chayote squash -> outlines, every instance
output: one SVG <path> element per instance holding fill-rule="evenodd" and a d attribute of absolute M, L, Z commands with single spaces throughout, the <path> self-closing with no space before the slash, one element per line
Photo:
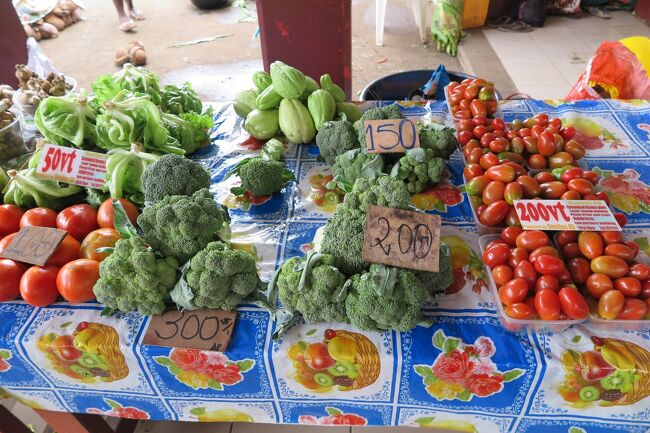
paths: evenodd
<path fill-rule="evenodd" d="M 281 96 L 288 99 L 299 98 L 303 93 L 307 85 L 307 81 L 304 74 L 299 70 L 279 61 L 274 61 L 270 67 L 270 73 L 275 91 Z"/>
<path fill-rule="evenodd" d="M 235 111 L 237 115 L 245 119 L 249 113 L 253 110 L 257 108 L 256 101 L 257 96 L 258 98 L 259 92 L 257 89 L 249 89 L 241 92 L 236 96 L 234 102 L 233 106 Z"/>
<path fill-rule="evenodd" d="M 258 109 L 263 110 L 273 109 L 278 107 L 282 98 L 276 91 L 274 85 L 272 84 L 260 93 L 256 100 L 256 105 Z"/>
<path fill-rule="evenodd" d="M 279 113 L 279 121 L 281 130 L 291 143 L 304 144 L 312 142 L 316 134 L 316 129 L 312 118 L 307 108 L 297 99 L 283 99 L 280 104 Z"/>
<path fill-rule="evenodd" d="M 362 112 L 358 105 L 350 102 L 336 102 L 337 115 L 341 113 L 345 115 L 347 121 L 354 123 L 362 117 Z"/>
<path fill-rule="evenodd" d="M 309 95 L 320 88 L 318 83 L 312 78 L 308 76 L 305 76 L 307 84 L 303 93 L 300 98 L 303 102 L 306 102 Z"/>
<path fill-rule="evenodd" d="M 279 130 L 279 109 L 264 110 L 254 109 L 248 115 L 244 123 L 244 129 L 255 138 L 261 140 L 266 140 L 275 136 Z"/>
<path fill-rule="evenodd" d="M 308 110 L 314 122 L 316 130 L 320 130 L 320 129 L 324 123 L 333 119 L 336 112 L 336 104 L 333 98 L 329 92 L 322 89 L 320 89 L 313 92 L 308 98 Z"/>
<path fill-rule="evenodd" d="M 336 102 L 341 102 L 345 101 L 346 96 L 342 88 L 335 84 L 332 80 L 329 74 L 325 74 L 320 77 L 320 84 L 321 88 L 330 92 Z"/>
<path fill-rule="evenodd" d="M 270 74 L 264 71 L 258 71 L 253 74 L 252 79 L 253 83 L 257 89 L 261 92 L 267 88 L 268 86 L 272 84 L 272 80 Z"/>

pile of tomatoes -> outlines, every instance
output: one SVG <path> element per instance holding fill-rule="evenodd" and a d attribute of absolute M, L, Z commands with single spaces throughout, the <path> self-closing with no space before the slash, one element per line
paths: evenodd
<path fill-rule="evenodd" d="M 518 227 L 507 227 L 502 231 L 500 238 L 493 240 L 486 245 L 482 257 L 484 263 L 490 267 L 497 289 L 499 299 L 505 308 L 505 313 L 511 318 L 524 320 L 539 319 L 547 321 L 568 320 L 583 321 L 589 316 L 589 306 L 585 298 L 573 283 L 571 275 L 560 255 L 545 232 L 533 230 L 523 230 Z"/>
<path fill-rule="evenodd" d="M 0 257 L 21 228 L 28 226 L 50 227 L 65 230 L 67 234 L 44 266 L 34 266 L 8 259 L 0 258 L 0 301 L 11 301 L 19 296 L 30 305 L 41 307 L 54 303 L 59 296 L 72 303 L 80 303 L 95 299 L 92 289 L 99 276 L 99 263 L 110 253 L 106 252 L 96 252 L 98 248 L 114 246 L 121 237 L 114 228 L 112 200 L 108 199 L 97 209 L 87 204 L 80 204 L 68 207 L 57 214 L 54 210 L 46 208 L 35 208 L 25 211 L 14 205 L 0 205 Z M 129 218 L 134 223 L 138 215 L 138 210 L 135 205 L 124 199 L 120 200 Z"/>
<path fill-rule="evenodd" d="M 617 231 L 599 232 L 589 232 L 561 231 L 555 237 L 555 241 L 562 253 L 574 283 L 588 295 L 599 317 L 608 320 L 641 320 L 647 317 L 650 309 L 650 266 L 637 261 L 639 246 L 633 241 L 623 241 L 622 232 Z"/>
<path fill-rule="evenodd" d="M 467 78 L 460 83 L 453 81 L 446 87 L 447 97 L 451 112 L 455 119 L 469 119 L 475 117 L 490 118 L 494 116 L 497 110 L 497 99 L 494 84 L 483 79 L 479 78 Z"/>

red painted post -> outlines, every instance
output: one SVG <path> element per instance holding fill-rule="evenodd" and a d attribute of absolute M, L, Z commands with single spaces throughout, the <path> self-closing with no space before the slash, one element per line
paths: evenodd
<path fill-rule="evenodd" d="M 27 37 L 13 6 L 11 1 L 0 1 L 0 27 L 2 30 L 2 37 L 0 37 L 0 70 L 0 84 L 9 84 L 14 88 L 18 83 L 15 74 L 15 64 L 27 63 L 27 54 L 26 41 Z"/>
<path fill-rule="evenodd" d="M 264 66 L 267 71 L 273 61 L 280 60 L 299 69 L 317 81 L 322 74 L 329 73 L 335 83 L 342 87 L 350 99 L 352 87 L 351 74 L 351 0 L 256 0 Z"/>

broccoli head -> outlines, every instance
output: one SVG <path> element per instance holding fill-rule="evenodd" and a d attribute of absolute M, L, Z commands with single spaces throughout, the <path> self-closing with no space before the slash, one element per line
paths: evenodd
<path fill-rule="evenodd" d="M 446 160 L 450 158 L 450 157 L 456 149 L 458 145 L 454 129 L 440 124 L 428 124 L 430 125 L 421 126 L 419 130 L 420 147 L 427 149 L 431 149 L 433 152 L 433 156 L 442 158 Z"/>
<path fill-rule="evenodd" d="M 137 221 L 143 232 L 145 241 L 155 250 L 160 252 L 165 256 L 173 257 L 183 263 L 189 259 L 216 239 L 229 240 L 230 232 L 228 211 L 216 203 L 210 192 L 206 189 L 201 189 L 190 196 L 182 195 L 176 195 L 168 196 L 150 206 L 146 206 Z"/>
<path fill-rule="evenodd" d="M 351 191 L 345 195 L 344 200 L 345 205 L 365 211 L 368 205 L 374 205 L 393 208 L 408 209 L 412 207 L 411 202 L 411 197 L 405 185 L 401 180 L 388 176 L 379 176 L 378 178 L 371 180 L 364 177 L 357 179 Z"/>
<path fill-rule="evenodd" d="M 384 169 L 384 162 L 383 157 L 379 154 L 370 154 L 361 149 L 352 149 L 340 155 L 336 156 L 332 171 L 334 175 L 336 184 L 345 191 L 349 191 L 356 180 L 363 177 L 369 179 L 373 179 L 380 175 Z"/>
<path fill-rule="evenodd" d="M 293 257 L 286 261 L 278 271 L 277 281 L 278 295 L 281 302 L 288 311 L 300 313 L 307 323 L 328 322 L 347 322 L 344 299 L 338 299 L 347 278 L 335 266 L 335 258 L 329 255 L 311 252 L 307 257 Z M 270 292 L 274 290 L 271 286 Z"/>
<path fill-rule="evenodd" d="M 405 183 L 409 193 L 413 194 L 421 192 L 428 186 L 432 185 L 441 181 L 445 172 L 445 163 L 444 159 L 434 156 L 434 152 L 431 149 L 418 148 L 407 150 L 405 155 L 394 165 L 391 171 L 391 176 L 401 179 Z"/>
<path fill-rule="evenodd" d="M 227 244 L 220 242 L 211 242 L 191 259 L 183 278 L 171 293 L 172 299 L 183 308 L 194 309 L 204 308 L 209 309 L 233 310 L 240 304 L 254 299 L 257 292 L 263 287 L 258 275 L 254 257 L 245 252 L 230 248 Z M 188 287 L 181 287 L 184 283 Z"/>
<path fill-rule="evenodd" d="M 153 315 L 162 313 L 165 308 L 165 301 L 177 278 L 178 261 L 172 257 L 160 258 L 149 248 L 141 238 L 134 236 L 127 239 L 120 239 L 116 244 L 113 253 L 100 263 L 99 277 L 92 290 L 98 301 L 111 309 L 127 312 L 136 310 L 145 315 Z"/>
<path fill-rule="evenodd" d="M 351 123 L 347 121 L 330 121 L 323 124 L 316 136 L 316 144 L 318 145 L 321 155 L 328 164 L 333 165 L 337 156 L 342 154 L 350 150 L 359 148 L 359 143 L 356 131 Z"/>
<path fill-rule="evenodd" d="M 407 331 L 414 328 L 422 319 L 421 308 L 424 302 L 429 299 L 429 294 L 418 278 L 411 271 L 372 263 L 367 273 L 354 275 L 348 282 L 348 294 L 346 300 L 346 313 L 348 318 L 353 325 L 364 330 L 383 330 L 392 329 L 398 331 Z"/>
<path fill-rule="evenodd" d="M 146 168 L 142 176 L 142 187 L 146 203 L 154 203 L 168 196 L 177 195 L 191 195 L 198 190 L 209 188 L 210 184 L 210 175 L 206 169 L 199 163 L 190 159 L 178 155 L 170 154 L 166 154 L 157 161 Z"/>
<path fill-rule="evenodd" d="M 360 146 L 365 149 L 367 146 L 365 139 L 365 131 L 364 122 L 367 120 L 399 119 L 404 118 L 399 106 L 395 103 L 388 105 L 370 109 L 366 111 L 355 125 L 357 125 L 357 133 Z"/>
<path fill-rule="evenodd" d="M 413 271 L 416 276 L 420 281 L 430 295 L 433 295 L 443 293 L 445 289 L 451 285 L 454 280 L 453 269 L 451 258 L 451 253 L 449 247 L 445 244 L 441 242 L 440 244 L 439 261 L 439 272 Z"/>
<path fill-rule="evenodd" d="M 289 171 L 282 162 L 258 157 L 253 158 L 249 158 L 240 162 L 230 174 L 237 174 L 241 180 L 241 186 L 237 187 L 231 188 L 231 192 L 236 195 L 241 195 L 248 192 L 254 196 L 267 196 L 279 191 L 290 181 L 295 180 L 293 172 Z"/>

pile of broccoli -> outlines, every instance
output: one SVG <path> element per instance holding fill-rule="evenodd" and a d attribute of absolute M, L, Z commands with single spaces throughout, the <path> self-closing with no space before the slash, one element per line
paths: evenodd
<path fill-rule="evenodd" d="M 197 191 L 209 188 L 210 184 L 210 175 L 206 169 L 199 163 L 185 157 L 173 154 L 168 154 L 163 156 L 157 161 L 146 167 L 141 180 L 145 203 L 152 204 L 159 201 L 168 196 L 179 195 L 191 195 Z"/>
<path fill-rule="evenodd" d="M 395 177 L 405 182 L 408 191 L 412 194 L 418 193 L 424 190 L 428 186 L 440 182 L 443 178 L 446 168 L 444 159 L 439 157 L 434 156 L 434 151 L 430 149 L 418 148 L 407 150 L 405 153 L 391 169 L 391 176 Z"/>
<path fill-rule="evenodd" d="M 365 149 L 354 149 L 336 156 L 332 170 L 334 177 L 333 184 L 345 191 L 349 191 L 357 179 L 364 178 L 372 180 L 384 172 L 384 160 L 381 154 L 371 154 L 366 152 Z"/>

